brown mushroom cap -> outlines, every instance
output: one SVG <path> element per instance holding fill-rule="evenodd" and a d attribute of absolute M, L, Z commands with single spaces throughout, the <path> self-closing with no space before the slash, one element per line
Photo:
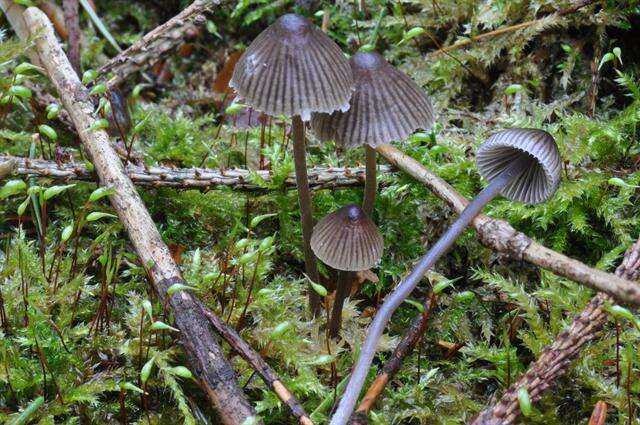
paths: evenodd
<path fill-rule="evenodd" d="M 338 111 L 331 114 L 313 113 L 311 124 L 318 137 L 322 140 L 334 139 L 337 143 L 346 148 L 351 148 L 367 144 L 373 147 L 395 141 L 402 140 L 418 129 L 429 129 L 434 123 L 434 111 L 431 100 L 413 80 L 386 62 L 378 53 L 356 53 L 350 61 L 355 81 L 355 91 L 350 101 L 350 108 L 347 112 Z"/>
<path fill-rule="evenodd" d="M 532 204 L 540 203 L 551 197 L 558 188 L 561 178 L 561 158 L 555 141 L 551 135 L 545 131 L 537 129 L 515 128 L 498 132 L 485 141 L 478 150 L 476 156 L 478 168 L 481 175 L 488 180 L 495 178 L 510 164 L 519 156 L 525 154 L 530 155 L 534 160 L 531 167 L 509 184 L 501 191 L 502 195 L 510 199 Z"/>
<path fill-rule="evenodd" d="M 312 112 L 332 112 L 339 109 L 346 109 L 353 89 L 353 76 L 347 60 L 338 46 L 327 36 L 306 18 L 293 14 L 287 14 L 282 16 L 260 34 L 250 45 L 239 60 L 229 84 L 245 102 L 255 109 L 270 115 L 300 116 L 305 120 L 309 120 Z"/>
<path fill-rule="evenodd" d="M 358 271 L 370 269 L 378 262 L 382 255 L 383 249 L 383 239 L 375 224 L 357 205 L 348 205 L 324 217 L 314 228 L 311 240 L 311 247 L 316 256 L 326 264 L 338 270 L 351 271 Z"/>

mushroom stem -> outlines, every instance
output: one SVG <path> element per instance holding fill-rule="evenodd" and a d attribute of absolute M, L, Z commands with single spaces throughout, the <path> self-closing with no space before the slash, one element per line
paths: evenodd
<path fill-rule="evenodd" d="M 300 210 L 303 241 L 303 250 L 307 277 L 315 283 L 320 284 L 316 258 L 311 249 L 310 242 L 313 229 L 313 221 L 310 192 L 307 173 L 305 143 L 305 135 L 304 124 L 300 116 L 294 116 L 292 119 L 292 131 L 294 158 L 295 171 Z M 309 285 L 309 303 L 312 315 L 315 317 L 319 314 L 321 305 L 319 296 Z"/>
<path fill-rule="evenodd" d="M 384 301 L 371 324 L 360 354 L 344 394 L 329 425 L 345 425 L 349 418 L 356 403 L 375 353 L 378 342 L 386 326 L 394 312 L 404 301 L 418 284 L 422 277 L 455 242 L 459 236 L 488 203 L 498 195 L 506 186 L 524 173 L 530 166 L 533 160 L 530 155 L 523 153 L 499 175 L 491 181 L 487 187 L 481 191 L 461 213 L 458 218 L 424 256 L 420 260 L 413 270 Z"/>
<path fill-rule="evenodd" d="M 328 325 L 329 335 L 332 338 L 336 338 L 339 334 L 341 328 L 342 318 L 342 313 L 344 301 L 350 293 L 353 275 L 353 273 L 348 271 L 338 271 L 338 276 L 335 297 L 333 305 L 331 317 Z"/>
<path fill-rule="evenodd" d="M 362 208 L 367 216 L 371 217 L 374 209 L 374 207 L 377 189 L 376 172 L 376 150 L 369 145 L 365 145 L 366 163 L 365 187 L 364 192 L 363 206 Z"/>

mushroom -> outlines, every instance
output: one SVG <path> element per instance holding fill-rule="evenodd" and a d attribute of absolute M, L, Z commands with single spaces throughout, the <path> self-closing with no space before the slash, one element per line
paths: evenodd
<path fill-rule="evenodd" d="M 338 109 L 346 110 L 353 90 L 353 76 L 347 60 L 338 46 L 318 28 L 305 18 L 294 14 L 286 14 L 262 32 L 250 45 L 238 61 L 229 84 L 244 102 L 257 110 L 273 116 L 282 115 L 292 118 L 292 130 L 295 170 L 298 190 L 303 238 L 303 250 L 307 275 L 312 281 L 319 283 L 316 260 L 310 248 L 310 240 L 313 226 L 310 194 L 306 169 L 304 122 L 309 120 L 312 112 L 330 113 Z M 318 314 L 320 307 L 319 296 L 311 289 L 308 296 L 313 314 Z"/>
<path fill-rule="evenodd" d="M 355 90 L 350 102 L 350 108 L 346 111 L 337 111 L 331 114 L 319 113 L 312 114 L 311 125 L 319 139 L 324 140 L 334 139 L 340 146 L 348 149 L 364 146 L 366 155 L 366 173 L 363 209 L 368 216 L 372 215 L 376 192 L 376 146 L 404 139 L 419 128 L 429 129 L 434 121 L 434 112 L 431 100 L 413 80 L 389 64 L 379 54 L 359 52 L 349 60 L 355 81 Z"/>
<path fill-rule="evenodd" d="M 477 151 L 477 162 L 480 174 L 489 181 L 488 186 L 480 192 L 462 212 L 458 218 L 424 256 L 420 260 L 409 276 L 404 279 L 393 292 L 388 295 L 369 328 L 367 336 L 345 392 L 331 421 L 330 425 L 345 425 L 356 402 L 375 353 L 376 347 L 386 325 L 397 308 L 409 295 L 423 276 L 454 243 L 456 239 L 489 202 L 500 194 L 510 199 L 533 204 L 545 201 L 554 194 L 559 184 L 561 175 L 561 159 L 555 141 L 549 133 L 536 129 L 515 129 L 503 130 L 491 136 Z"/>
<path fill-rule="evenodd" d="M 339 271 L 335 298 L 331 316 L 328 327 L 330 337 L 337 337 L 341 324 L 341 316 L 344 299 L 349 295 L 351 287 L 351 272 L 367 270 L 374 266 L 381 258 L 383 250 L 383 239 L 377 227 L 358 205 L 347 205 L 326 216 L 314 227 L 311 239 L 311 247 L 317 258 L 326 264 Z"/>

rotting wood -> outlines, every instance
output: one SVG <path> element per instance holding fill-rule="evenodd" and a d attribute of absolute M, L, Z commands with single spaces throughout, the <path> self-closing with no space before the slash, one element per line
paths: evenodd
<path fill-rule="evenodd" d="M 314 425 L 301 404 L 297 399 L 284 385 L 276 373 L 254 349 L 245 341 L 240 336 L 236 331 L 217 316 L 203 308 L 203 314 L 205 314 L 216 331 L 225 338 L 225 339 L 236 352 L 241 355 L 272 389 L 281 401 L 287 405 L 292 413 L 302 425 Z"/>
<path fill-rule="evenodd" d="M 98 74 L 103 78 L 107 78 L 107 86 L 116 87 L 134 73 L 147 68 L 160 60 L 170 51 L 176 48 L 184 42 L 185 32 L 190 28 L 202 25 L 207 21 L 203 15 L 220 2 L 216 0 L 196 0 L 180 13 L 165 23 L 157 27 L 145 35 L 128 48 L 110 60 L 98 69 Z"/>
<path fill-rule="evenodd" d="M 267 170 L 226 169 L 186 168 L 175 168 L 159 166 L 153 166 L 145 167 L 131 164 L 127 164 L 124 169 L 127 176 L 137 185 L 152 187 L 171 187 L 181 189 L 199 189 L 206 190 L 225 187 L 235 190 L 248 191 L 264 191 L 265 189 L 253 182 L 253 175 L 267 183 L 272 183 L 272 174 Z M 0 164 L 10 161 L 14 161 L 15 165 L 12 169 L 12 174 L 16 176 L 41 177 L 64 181 L 94 181 L 95 177 L 84 164 L 77 162 L 63 163 L 59 164 L 53 161 L 6 156 L 0 156 Z M 365 167 L 316 167 L 308 170 L 309 183 L 312 190 L 362 187 L 365 179 Z M 284 189 L 295 189 L 297 184 L 293 174 L 284 180 Z M 391 166 L 380 166 L 379 172 L 386 174 L 392 174 Z"/>
<path fill-rule="evenodd" d="M 78 79 L 54 34 L 51 23 L 39 9 L 30 6 L 24 14 L 25 21 L 35 40 L 35 45 L 41 61 L 67 110 L 94 165 L 102 185 L 115 189 L 109 198 L 129 236 L 159 296 L 163 301 L 167 300 L 174 314 L 176 325 L 180 331 L 181 342 L 185 347 L 195 373 L 210 400 L 216 408 L 224 424 L 240 424 L 257 414 L 239 387 L 233 370 L 225 358 L 217 338 L 211 329 L 206 318 L 202 313 L 199 301 L 186 291 L 180 291 L 167 298 L 166 291 L 172 284 L 184 282 L 181 273 L 131 181 L 125 174 L 123 166 L 111 145 L 107 133 L 103 130 L 91 130 L 95 120 L 92 116 L 93 106 L 89 99 L 88 92 Z"/>
<path fill-rule="evenodd" d="M 503 220 L 493 219 L 481 213 L 473 220 L 473 227 L 477 231 L 479 239 L 483 245 L 499 253 L 507 255 L 517 260 L 523 260 L 548 270 L 556 274 L 610 295 L 621 302 L 640 305 L 640 285 L 616 275 L 592 268 L 579 261 L 552 250 L 532 240 L 522 233 L 517 231 L 507 222 Z M 468 201 L 444 180 L 426 168 L 420 163 L 391 145 L 383 145 L 375 149 L 392 164 L 426 186 L 437 196 L 459 213 L 467 206 Z"/>
<path fill-rule="evenodd" d="M 518 398 L 518 392 L 521 387 L 526 387 L 531 401 L 536 403 L 541 397 L 543 392 L 552 386 L 556 380 L 566 372 L 571 364 L 578 356 L 582 348 L 587 344 L 597 338 L 600 331 L 608 321 L 606 306 L 614 301 L 610 296 L 604 293 L 599 293 L 591 300 L 583 311 L 575 317 L 571 325 L 556 337 L 555 341 L 544 349 L 537 361 L 533 363 L 517 382 L 510 386 L 496 403 L 485 410 L 472 420 L 471 425 L 488 425 L 501 424 L 505 425 L 517 423 L 520 413 Z M 626 251 L 622 262 L 614 274 L 618 276 L 634 280 L 640 279 L 640 239 Z M 606 418 L 606 403 L 604 413 Z"/>

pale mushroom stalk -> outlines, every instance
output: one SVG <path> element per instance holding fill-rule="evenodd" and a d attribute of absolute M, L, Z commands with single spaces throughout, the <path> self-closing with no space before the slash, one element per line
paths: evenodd
<path fill-rule="evenodd" d="M 379 341 L 387 324 L 395 311 L 413 291 L 423 276 L 451 247 L 466 228 L 490 201 L 500 194 L 523 201 L 535 203 L 540 202 L 554 193 L 560 177 L 560 161 L 553 138 L 547 133 L 538 130 L 522 129 L 505 130 L 489 139 L 484 146 L 488 146 L 479 162 L 482 174 L 491 176 L 489 185 L 479 193 L 463 211 L 458 218 L 423 257 L 409 275 L 388 295 L 371 323 L 359 357 L 338 407 L 329 425 L 346 425 L 356 403 L 372 362 Z"/>
<path fill-rule="evenodd" d="M 365 147 L 365 156 L 366 154 L 365 163 L 366 170 L 365 179 L 365 185 L 363 203 L 363 209 L 366 214 L 371 217 L 374 209 L 377 189 L 376 165 L 376 150 L 367 144 Z"/>
<path fill-rule="evenodd" d="M 292 117 L 292 131 L 294 160 L 294 164 L 300 211 L 303 242 L 303 250 L 306 274 L 315 283 L 320 283 L 316 258 L 311 249 L 310 243 L 313 230 L 313 219 L 311 201 L 311 196 L 308 181 L 306 158 L 306 149 L 304 123 L 299 115 Z M 309 295 L 310 308 L 314 316 L 317 315 L 320 309 L 320 299 L 316 291 L 310 290 Z"/>

